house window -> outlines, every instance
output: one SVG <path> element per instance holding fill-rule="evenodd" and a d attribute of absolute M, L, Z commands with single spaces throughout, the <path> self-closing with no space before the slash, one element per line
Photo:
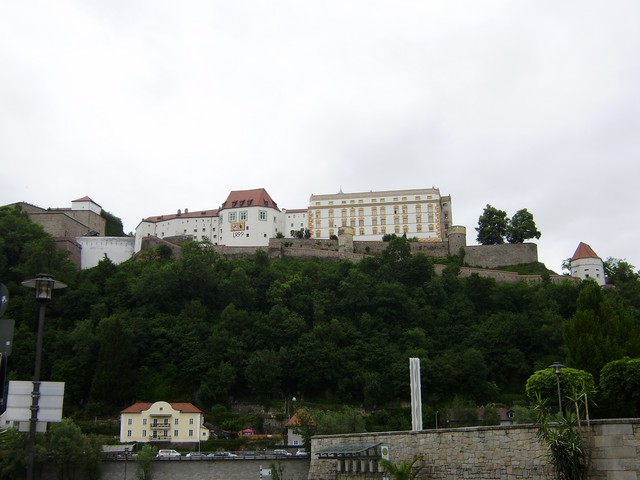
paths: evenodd
<path fill-rule="evenodd" d="M 174 421 L 174 425 L 178 425 L 179 423 L 179 418 L 175 418 Z"/>
<path fill-rule="evenodd" d="M 378 234 L 378 230 L 377 227 L 373 227 L 373 234 L 376 235 Z"/>
<path fill-rule="evenodd" d="M 260 210 L 259 213 L 259 220 L 264 221 L 268 220 L 267 219 L 267 212 L 262 210 Z"/>
<path fill-rule="evenodd" d="M 239 213 L 239 217 L 240 221 L 246 221 L 247 219 L 247 211 L 240 211 Z"/>
<path fill-rule="evenodd" d="M 128 425 L 132 425 L 132 420 L 130 417 L 127 422 Z"/>
<path fill-rule="evenodd" d="M 175 429 L 173 435 L 175 436 L 173 437 L 178 437 L 179 435 L 179 430 Z"/>
<path fill-rule="evenodd" d="M 189 431 L 189 437 L 193 437 L 194 436 L 194 432 L 191 428 Z"/>
<path fill-rule="evenodd" d="M 127 433 L 127 437 L 131 437 L 132 435 L 132 430 L 128 430 Z"/>
<path fill-rule="evenodd" d="M 142 430 L 142 437 L 146 437 L 147 435 L 147 430 Z"/>
<path fill-rule="evenodd" d="M 194 420 L 195 419 L 191 418 L 189 420 L 189 425 L 193 425 L 194 424 Z"/>
<path fill-rule="evenodd" d="M 233 222 L 237 221 L 237 212 L 230 212 L 228 215 L 228 220 L 229 222 Z"/>
<path fill-rule="evenodd" d="M 365 235 L 365 230 L 364 228 L 360 228 L 359 230 L 359 234 L 361 235 Z"/>
<path fill-rule="evenodd" d="M 143 425 L 147 425 L 147 418 L 143 418 L 143 422 L 142 423 Z"/>

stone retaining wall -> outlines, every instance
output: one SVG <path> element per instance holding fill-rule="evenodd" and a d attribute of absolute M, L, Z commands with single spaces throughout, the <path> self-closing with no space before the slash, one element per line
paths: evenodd
<path fill-rule="evenodd" d="M 502 427 L 480 427 L 432 430 L 417 432 L 395 432 L 314 437 L 312 444 L 312 458 L 308 480 L 367 480 L 380 477 L 379 473 L 346 472 L 339 466 L 337 460 L 318 459 L 316 453 L 322 449 L 343 445 L 371 445 L 379 443 L 389 446 L 390 460 L 395 463 L 421 455 L 424 459 L 424 467 L 419 478 L 428 478 L 432 480 L 454 480 L 466 478 L 489 480 L 527 479 L 532 480 L 554 480 L 554 472 L 548 461 L 546 448 L 536 439 L 536 427 L 531 424 Z M 585 432 L 589 439 L 592 457 L 589 478 L 593 480 L 638 480 L 640 476 L 640 419 L 594 421 Z"/>

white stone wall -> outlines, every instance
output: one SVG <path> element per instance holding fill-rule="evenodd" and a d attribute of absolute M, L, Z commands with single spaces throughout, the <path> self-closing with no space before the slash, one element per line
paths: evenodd
<path fill-rule="evenodd" d="M 584 280 L 587 279 L 592 279 L 602 286 L 605 284 L 605 280 L 604 265 L 602 260 L 598 258 L 582 258 L 571 261 L 571 275 Z"/>
<path fill-rule="evenodd" d="M 76 241 L 81 245 L 81 262 L 80 266 L 82 270 L 94 267 L 106 256 L 115 264 L 121 263 L 131 258 L 134 252 L 134 237 L 100 237 L 93 236 L 89 237 L 76 237 Z"/>
<path fill-rule="evenodd" d="M 234 208 L 224 209 L 219 212 L 219 244 L 227 246 L 268 246 L 270 238 L 275 238 L 278 232 L 283 232 L 284 217 L 283 213 L 275 209 L 266 207 L 245 207 L 243 208 Z"/>

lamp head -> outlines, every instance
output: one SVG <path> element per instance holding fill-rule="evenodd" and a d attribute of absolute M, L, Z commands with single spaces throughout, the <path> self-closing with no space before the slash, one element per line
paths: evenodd
<path fill-rule="evenodd" d="M 52 275 L 45 273 L 39 273 L 34 280 L 32 279 L 22 282 L 22 285 L 26 287 L 35 289 L 36 299 L 41 302 L 48 302 L 52 297 L 52 293 L 54 289 L 62 289 L 67 287 L 67 285 L 54 279 Z"/>

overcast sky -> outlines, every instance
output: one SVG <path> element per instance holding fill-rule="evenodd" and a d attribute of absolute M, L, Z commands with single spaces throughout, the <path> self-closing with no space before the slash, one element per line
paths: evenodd
<path fill-rule="evenodd" d="M 542 236 L 538 243 L 539 259 L 556 272 L 583 240 L 602 258 L 621 258 L 640 268 L 639 180 L 640 124 L 640 2 L 636 0 L 262 0 L 100 0 L 0 1 L 0 204 L 24 201 L 43 207 L 70 207 L 72 200 L 86 195 L 123 220 L 125 232 L 134 231 L 142 217 L 218 207 L 231 190 L 265 187 L 281 208 L 307 208 L 310 194 L 435 187 L 452 197 L 453 223 L 467 227 L 468 244 L 475 244 L 477 220 L 488 203 L 510 215 L 525 207 L 532 213 Z"/>

